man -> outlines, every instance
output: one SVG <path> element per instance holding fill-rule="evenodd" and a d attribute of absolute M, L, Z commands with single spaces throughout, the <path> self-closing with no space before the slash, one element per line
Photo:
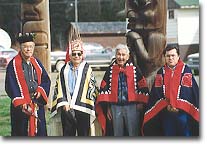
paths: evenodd
<path fill-rule="evenodd" d="M 95 106 L 94 108 L 96 98 L 98 93 L 98 91 L 95 78 L 92 72 L 92 68 L 83 60 L 84 55 L 82 42 L 79 38 L 69 43 L 69 50 L 68 52 L 69 56 L 68 60 L 61 70 L 58 77 L 55 89 L 55 94 L 53 98 L 52 111 L 51 109 L 52 116 L 56 115 L 58 111 L 61 113 L 61 117 L 63 132 L 63 136 L 76 136 L 74 135 L 83 136 L 90 136 L 90 130 L 91 126 L 95 119 Z"/>
<path fill-rule="evenodd" d="M 141 72 L 139 67 L 135 67 L 129 59 L 129 50 L 127 46 L 122 44 L 118 44 L 116 48 L 116 59 L 114 63 L 110 65 L 105 73 L 104 77 L 101 83 L 100 90 L 100 94 L 97 99 L 96 106 L 96 111 L 99 122 L 101 124 L 103 135 L 107 135 L 122 136 L 126 135 L 133 136 L 139 136 L 141 121 L 140 123 L 141 114 L 140 112 L 143 106 L 143 104 L 147 102 L 148 98 L 148 93 L 149 93 L 146 81 Z M 112 134 L 110 131 L 113 129 Z"/>
<path fill-rule="evenodd" d="M 166 64 L 158 71 L 152 88 L 144 117 L 143 130 L 144 135 L 151 135 L 155 136 L 159 135 L 168 136 L 195 136 L 199 135 L 199 125 L 198 127 L 199 119 L 199 89 L 197 84 L 193 76 L 190 68 L 180 59 L 179 52 L 179 48 L 175 45 L 169 45 L 164 49 L 163 53 L 165 60 Z"/>
<path fill-rule="evenodd" d="M 35 49 L 34 37 L 34 33 L 27 33 L 23 34 L 19 34 L 18 41 L 20 44 L 20 50 L 18 55 L 12 59 L 8 65 L 6 70 L 5 89 L 8 95 L 11 99 L 11 108 L 10 112 L 11 116 L 11 136 L 45 136 L 47 135 L 45 115 L 45 111 L 44 106 L 47 104 L 50 87 L 51 82 L 48 75 L 40 61 L 37 58 L 33 57 L 34 47 Z"/>

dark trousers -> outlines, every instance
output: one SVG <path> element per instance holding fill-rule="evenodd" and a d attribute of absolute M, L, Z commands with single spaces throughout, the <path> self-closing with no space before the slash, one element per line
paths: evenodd
<path fill-rule="evenodd" d="M 168 112 L 166 109 L 165 114 L 164 112 L 162 116 L 162 120 L 164 135 L 167 136 L 190 136 L 192 135 L 190 129 L 188 119 L 189 119 L 187 114 L 184 112 Z"/>
<path fill-rule="evenodd" d="M 28 130 L 29 116 L 24 113 L 20 107 L 14 107 L 12 104 L 11 107 L 11 136 L 28 136 Z M 44 106 L 40 107 L 39 106 L 38 114 L 38 118 L 39 118 L 37 126 L 37 134 L 34 136 L 47 136 L 46 122 L 45 117 Z"/>
<path fill-rule="evenodd" d="M 12 106 L 11 109 L 11 136 L 28 136 L 28 121 L 29 117 L 24 113 L 22 111 L 20 107 L 15 108 L 15 107 Z"/>
<path fill-rule="evenodd" d="M 77 135 L 80 136 L 89 136 L 90 126 L 90 115 L 86 113 L 77 110 L 73 110 L 67 111 L 62 110 L 61 116 L 63 131 L 63 136 L 75 136 L 76 134 L 76 129 L 77 131 Z"/>

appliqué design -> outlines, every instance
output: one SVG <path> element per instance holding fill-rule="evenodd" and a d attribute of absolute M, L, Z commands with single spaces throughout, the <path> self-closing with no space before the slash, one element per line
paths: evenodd
<path fill-rule="evenodd" d="M 182 80 L 181 85 L 187 87 L 192 87 L 192 74 L 190 73 L 185 73 L 183 77 L 182 76 Z"/>

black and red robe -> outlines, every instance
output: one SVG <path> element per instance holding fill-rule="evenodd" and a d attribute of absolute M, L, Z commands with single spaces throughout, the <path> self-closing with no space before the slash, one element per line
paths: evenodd
<path fill-rule="evenodd" d="M 187 123 L 189 123 L 191 127 L 192 135 L 196 137 L 199 133 L 199 121 L 200 117 L 199 110 L 199 89 L 197 84 L 192 74 L 191 69 L 182 61 L 180 59 L 174 70 L 172 70 L 166 65 L 164 66 L 157 72 L 154 83 L 151 90 L 149 100 L 146 107 L 146 111 L 144 116 L 143 129 L 143 134 L 145 135 L 154 136 L 163 135 L 162 119 L 161 115 L 167 107 L 169 105 L 170 105 L 188 115 L 190 119 Z"/>
<path fill-rule="evenodd" d="M 126 76 L 127 80 L 128 94 L 128 102 L 131 103 L 147 103 L 148 99 L 149 91 L 148 89 L 146 80 L 142 74 L 139 68 L 139 67 L 134 66 L 132 62 L 128 61 L 125 65 L 125 67 L 124 68 L 120 68 L 115 62 L 111 65 L 110 65 L 106 71 L 100 86 L 100 92 L 96 102 L 96 112 L 98 119 L 98 120 L 101 125 L 103 135 L 110 135 L 109 131 L 108 131 L 112 124 L 108 125 L 108 123 L 106 115 L 106 107 L 108 103 L 117 103 L 118 101 L 118 76 L 120 72 L 124 72 Z"/>
<path fill-rule="evenodd" d="M 50 86 L 51 82 L 47 73 L 43 66 L 39 60 L 33 57 L 30 58 L 30 61 L 35 70 L 35 72 L 37 76 L 37 80 L 38 86 L 36 90 L 36 92 L 40 92 L 41 93 L 41 97 L 37 99 L 36 103 L 31 99 L 29 91 L 23 71 L 22 64 L 23 59 L 22 58 L 20 52 L 15 58 L 11 60 L 7 67 L 5 83 L 5 89 L 8 95 L 11 99 L 11 126 L 12 130 L 11 134 L 15 136 L 23 135 L 24 136 L 47 136 L 46 127 L 45 112 L 44 107 L 47 103 L 50 89 Z M 35 113 L 35 107 L 38 106 L 37 114 L 28 116 L 20 109 L 23 104 L 29 104 L 32 109 L 32 113 Z M 29 123 L 29 128 L 27 125 L 28 121 Z M 27 129 L 28 127 L 28 131 L 27 133 Z"/>

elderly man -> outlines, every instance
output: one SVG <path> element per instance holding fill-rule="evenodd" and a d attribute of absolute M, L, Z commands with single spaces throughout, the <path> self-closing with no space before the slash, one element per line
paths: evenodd
<path fill-rule="evenodd" d="M 129 50 L 127 46 L 122 44 L 118 44 L 116 48 L 116 60 L 108 68 L 101 83 L 100 90 L 100 94 L 97 99 L 96 106 L 96 111 L 99 122 L 101 124 L 103 135 L 107 135 L 122 136 L 126 135 L 133 136 L 138 136 L 140 131 L 139 125 L 141 125 L 140 118 L 141 118 L 140 113 L 144 103 L 146 103 L 148 99 L 148 93 L 149 93 L 146 81 L 141 72 L 139 67 L 135 67 L 129 58 Z M 109 128 L 113 129 L 112 134 Z"/>
<path fill-rule="evenodd" d="M 50 87 L 51 82 L 47 73 L 40 61 L 37 58 L 33 57 L 34 47 L 35 49 L 34 37 L 34 33 L 27 33 L 23 34 L 20 34 L 18 40 L 20 44 L 20 51 L 18 55 L 11 60 L 7 67 L 6 72 L 5 89 L 8 95 L 11 99 L 11 129 L 11 136 L 46 136 L 47 134 L 46 128 L 45 111 L 44 106 L 47 104 Z"/>
<path fill-rule="evenodd" d="M 95 119 L 95 102 L 98 92 L 98 88 L 96 84 L 96 81 L 91 68 L 88 63 L 83 60 L 84 56 L 83 42 L 79 38 L 69 42 L 68 53 L 69 58 L 66 58 L 66 64 L 62 68 L 59 74 L 57 81 L 55 90 L 55 94 L 53 98 L 52 116 L 56 115 L 59 111 L 61 114 L 61 119 L 63 131 L 63 136 L 90 136 L 90 130 L 91 126 Z"/>
<path fill-rule="evenodd" d="M 149 101 L 147 105 L 147 109 L 144 118 L 144 125 L 143 130 L 144 135 L 151 135 L 155 136 L 159 135 L 168 136 L 195 136 L 199 135 L 199 125 L 198 127 L 199 119 L 199 89 L 197 84 L 192 74 L 191 70 L 180 58 L 179 53 L 179 49 L 177 45 L 169 45 L 164 49 L 163 53 L 166 63 L 157 73 L 154 84 L 151 91 Z"/>

